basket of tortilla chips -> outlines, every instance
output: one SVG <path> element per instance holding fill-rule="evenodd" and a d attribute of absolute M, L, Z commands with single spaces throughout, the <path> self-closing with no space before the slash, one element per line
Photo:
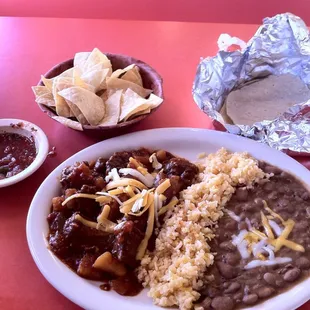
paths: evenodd
<path fill-rule="evenodd" d="M 76 54 L 74 58 L 63 62 L 55 66 L 44 75 L 37 86 L 32 87 L 38 105 L 48 116 L 64 125 L 76 130 L 110 130 L 131 125 L 144 119 L 158 108 L 163 101 L 162 79 L 156 71 L 144 62 L 128 56 L 108 53 L 104 54 L 96 48 L 91 52 L 81 52 Z"/>

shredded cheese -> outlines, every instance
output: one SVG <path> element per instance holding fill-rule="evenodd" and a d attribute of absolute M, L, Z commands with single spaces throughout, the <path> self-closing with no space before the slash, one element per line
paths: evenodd
<path fill-rule="evenodd" d="M 131 164 L 136 168 L 140 167 L 144 167 L 142 163 L 134 158 L 132 157 L 129 158 L 129 163 Z"/>
<path fill-rule="evenodd" d="M 270 226 L 268 220 L 262 211 L 261 212 L 261 216 L 262 224 L 263 224 L 266 235 L 271 239 L 274 239 L 274 235 Z"/>
<path fill-rule="evenodd" d="M 167 198 L 165 195 L 161 194 L 160 193 L 159 198 L 162 202 L 166 200 Z"/>
<path fill-rule="evenodd" d="M 148 196 L 148 201 L 147 203 L 140 212 L 136 213 L 137 212 L 133 213 L 135 212 L 129 212 L 130 215 L 139 216 L 140 216 L 148 210 L 153 203 L 154 205 L 154 195 L 153 193 L 149 193 Z"/>
<path fill-rule="evenodd" d="M 145 168 L 141 167 L 137 167 L 137 169 L 141 174 L 145 176 L 146 175 L 148 174 L 148 170 Z"/>
<path fill-rule="evenodd" d="M 136 178 L 141 182 L 147 186 L 149 188 L 153 186 L 154 182 L 154 177 L 150 174 L 143 175 L 142 173 L 135 169 L 129 168 L 122 168 L 124 169 L 120 169 L 119 172 L 125 175 L 130 175 Z"/>
<path fill-rule="evenodd" d="M 162 164 L 158 162 L 158 160 L 156 156 L 156 153 L 153 153 L 149 158 L 149 162 L 152 163 L 152 167 L 157 170 L 160 170 L 162 168 Z"/>
<path fill-rule="evenodd" d="M 233 211 L 227 209 L 226 212 L 232 219 L 238 222 L 242 221 L 241 220 L 240 217 L 236 215 Z"/>
<path fill-rule="evenodd" d="M 143 189 L 147 189 L 147 188 L 144 184 L 137 180 L 128 178 L 124 178 L 122 179 L 114 182 L 114 181 L 107 184 L 106 189 L 109 190 L 113 189 L 118 187 L 131 185 L 132 186 L 137 187 L 137 188 L 142 190 Z"/>
<path fill-rule="evenodd" d="M 102 218 L 100 223 L 98 223 L 91 221 L 87 220 L 78 214 L 75 216 L 75 220 L 77 220 L 83 224 L 84 225 L 88 227 L 106 232 L 111 233 L 115 232 L 114 231 L 114 227 L 117 225 L 111 221 L 107 220 L 109 219 Z"/>
<path fill-rule="evenodd" d="M 105 178 L 105 181 L 108 182 L 111 180 L 113 181 L 117 181 L 120 180 L 120 177 L 118 173 L 116 168 L 113 168 L 108 174 Z"/>
<path fill-rule="evenodd" d="M 97 203 L 98 201 L 100 205 L 104 205 L 104 204 L 112 202 L 111 201 L 111 197 L 107 196 L 98 196 L 96 199 Z"/>
<path fill-rule="evenodd" d="M 149 208 L 149 212 L 148 217 L 147 226 L 144 239 L 141 242 L 138 248 L 137 255 L 136 253 L 136 258 L 137 260 L 141 260 L 143 257 L 147 248 L 148 242 L 151 236 L 152 236 L 154 225 L 154 215 L 155 217 L 154 208 L 154 203 L 151 203 L 150 207 Z"/>
<path fill-rule="evenodd" d="M 119 188 L 112 190 L 108 191 L 109 194 L 112 195 L 118 195 L 123 193 L 124 191 L 124 189 L 120 188 Z"/>
<path fill-rule="evenodd" d="M 274 221 L 270 219 L 269 222 L 270 226 L 273 230 L 277 236 L 278 238 L 282 233 L 283 231 L 279 225 Z"/>
<path fill-rule="evenodd" d="M 253 260 L 246 265 L 245 265 L 244 269 L 250 269 L 262 266 L 269 266 L 279 264 L 283 264 L 291 262 L 293 260 L 289 257 L 278 257 L 272 260 L 264 260 L 266 261 L 260 260 Z"/>
<path fill-rule="evenodd" d="M 72 200 L 78 198 L 82 198 L 95 199 L 99 196 L 91 194 L 78 193 L 70 196 L 62 202 L 62 206 L 66 205 L 68 202 Z"/>
<path fill-rule="evenodd" d="M 97 223 L 95 222 L 90 221 L 85 219 L 81 216 L 78 214 L 76 215 L 75 216 L 75 220 L 79 221 L 80 222 L 84 225 L 91 228 L 97 229 Z"/>
<path fill-rule="evenodd" d="M 159 216 L 163 214 L 168 211 L 168 210 L 172 208 L 178 203 L 178 199 L 174 196 L 168 204 L 164 206 L 159 210 L 158 215 Z"/>
<path fill-rule="evenodd" d="M 156 191 L 155 189 L 156 193 L 161 194 L 163 194 L 171 185 L 170 179 L 167 179 L 159 185 L 156 189 Z"/>
<path fill-rule="evenodd" d="M 135 195 L 135 194 L 131 186 L 129 184 L 124 190 L 124 192 L 128 194 L 130 197 L 134 197 Z"/>
<path fill-rule="evenodd" d="M 108 193 L 110 192 L 98 192 L 95 194 L 100 195 L 110 197 L 117 201 L 119 204 L 120 205 L 122 206 L 123 204 L 120 199 L 116 196 L 111 194 Z"/>
<path fill-rule="evenodd" d="M 110 211 L 110 209 L 111 209 L 109 205 L 105 205 L 102 209 L 102 212 L 98 215 L 97 220 L 98 224 L 99 223 L 103 222 L 103 219 L 107 219 L 109 215 Z"/>

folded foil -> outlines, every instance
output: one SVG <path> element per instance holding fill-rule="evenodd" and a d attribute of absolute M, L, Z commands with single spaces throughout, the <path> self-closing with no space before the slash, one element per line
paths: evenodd
<path fill-rule="evenodd" d="M 222 35 L 219 40 L 220 49 L 224 49 L 225 43 L 229 37 L 232 43 L 237 42 L 241 50 L 230 51 L 220 50 L 216 56 L 203 59 L 198 66 L 192 91 L 195 102 L 214 122 L 214 126 L 218 128 L 220 122 L 228 132 L 250 138 L 267 144 L 272 147 L 282 151 L 288 151 L 295 154 L 310 155 L 310 101 L 297 104 L 288 109 L 283 115 L 271 121 L 264 120 L 256 123 L 251 126 L 226 124 L 219 112 L 228 94 L 234 89 L 254 79 L 274 75 L 290 73 L 300 77 L 310 89 L 310 48 L 309 31 L 304 22 L 298 17 L 290 13 L 276 15 L 271 18 L 265 18 L 263 22 L 251 40 L 246 44 L 238 38 L 231 38 L 227 35 Z"/>

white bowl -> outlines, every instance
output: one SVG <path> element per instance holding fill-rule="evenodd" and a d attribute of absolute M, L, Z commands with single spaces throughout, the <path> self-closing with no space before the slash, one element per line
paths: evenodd
<path fill-rule="evenodd" d="M 36 157 L 34 161 L 25 169 L 21 172 L 11 177 L 0 180 L 0 188 L 12 185 L 23 180 L 32 174 L 42 165 L 45 160 L 48 153 L 49 143 L 48 145 L 48 140 L 45 134 L 38 126 L 27 121 L 22 120 L 18 119 L 0 119 L 0 133 L 7 132 L 19 134 L 28 137 L 33 137 L 34 139 L 36 150 Z M 20 127 L 16 126 L 11 126 L 20 123 L 24 124 Z"/>
<path fill-rule="evenodd" d="M 101 283 L 84 279 L 78 276 L 48 250 L 46 237 L 48 233 L 47 215 L 50 211 L 52 197 L 60 194 L 60 186 L 59 179 L 62 169 L 79 161 L 96 159 L 101 156 L 106 157 L 110 156 L 113 152 L 144 147 L 152 149 L 164 149 L 193 161 L 197 159 L 197 155 L 202 152 L 211 153 L 223 147 L 231 151 L 238 152 L 246 151 L 258 159 L 265 161 L 297 176 L 307 187 L 310 183 L 310 172 L 295 160 L 284 154 L 263 144 L 249 139 L 226 133 L 201 129 L 181 128 L 164 128 L 137 132 L 103 141 L 93 145 L 77 153 L 65 161 L 52 172 L 41 185 L 34 197 L 29 210 L 27 221 L 27 238 L 29 247 L 34 260 L 44 277 L 59 291 L 65 296 L 83 308 L 89 310 L 103 310 L 107 309 L 128 310 L 162 310 L 170 308 L 160 308 L 152 304 L 152 300 L 147 297 L 147 290 L 143 290 L 139 295 L 132 297 L 125 297 L 118 295 L 115 291 L 105 292 L 98 287 Z M 247 309 L 256 310 L 290 310 L 295 309 L 310 299 L 310 278 L 307 278 L 287 291 L 264 302 Z"/>

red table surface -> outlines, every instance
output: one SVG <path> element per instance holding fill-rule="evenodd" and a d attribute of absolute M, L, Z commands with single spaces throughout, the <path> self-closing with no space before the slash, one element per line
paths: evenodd
<path fill-rule="evenodd" d="M 25 232 L 26 217 L 33 195 L 47 175 L 60 163 L 76 152 L 100 140 L 67 128 L 52 120 L 42 113 L 36 104 L 30 87 L 38 82 L 40 75 L 55 64 L 71 57 L 78 51 L 89 51 L 96 47 L 104 51 L 127 54 L 143 60 L 151 65 L 162 75 L 164 82 L 165 101 L 160 109 L 150 117 L 134 127 L 130 131 L 162 127 L 190 127 L 211 128 L 211 123 L 207 116 L 199 110 L 192 98 L 191 89 L 199 58 L 214 55 L 217 51 L 217 39 L 221 33 L 226 32 L 247 40 L 252 36 L 257 28 L 257 25 L 214 24 L 200 23 L 133 21 L 70 19 L 27 18 L 0 18 L 0 118 L 20 118 L 33 122 L 42 128 L 48 136 L 50 146 L 57 146 L 57 157 L 48 158 L 41 168 L 29 178 L 11 187 L 0 189 L 0 305 L 1 310 L 53 309 L 80 309 L 56 291 L 44 278 L 34 264 L 28 249 Z M 301 310 L 310 309 L 309 301 Z M 305 165 L 310 165 L 305 159 L 301 159 Z"/>

